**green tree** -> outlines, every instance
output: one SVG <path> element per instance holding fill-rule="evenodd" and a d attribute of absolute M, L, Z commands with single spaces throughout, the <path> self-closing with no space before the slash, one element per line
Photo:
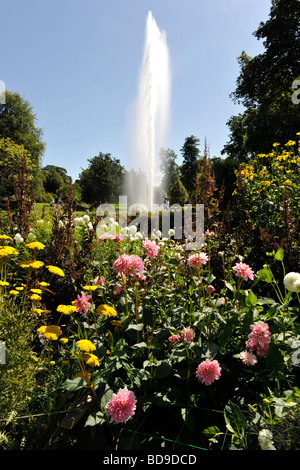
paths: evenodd
<path fill-rule="evenodd" d="M 188 192 L 190 197 L 193 197 L 193 194 L 195 182 L 195 178 L 199 168 L 200 156 L 200 152 L 198 147 L 201 141 L 193 135 L 191 135 L 185 139 L 185 143 L 181 149 L 183 160 L 181 167 L 181 180 L 184 186 Z"/>
<path fill-rule="evenodd" d="M 173 179 L 175 173 L 179 174 L 179 167 L 176 162 L 177 156 L 173 150 L 169 148 L 167 149 L 162 148 L 159 153 L 160 165 L 160 170 L 163 176 L 161 186 L 168 196 L 169 192 L 170 186 Z"/>
<path fill-rule="evenodd" d="M 34 189 L 37 195 L 42 190 L 41 177 L 41 171 L 40 167 L 41 159 L 45 149 L 45 144 L 42 140 L 43 132 L 41 128 L 37 127 L 36 123 L 37 119 L 29 102 L 20 96 L 19 93 L 6 91 L 5 104 L 0 105 L 0 137 L 8 138 L 16 144 L 24 147 L 28 152 L 33 163 L 35 164 L 36 168 L 33 180 Z"/>
<path fill-rule="evenodd" d="M 67 170 L 61 167 L 58 167 L 54 165 L 48 165 L 42 169 L 43 171 L 44 180 L 43 182 L 44 190 L 49 193 L 58 195 L 58 193 L 61 187 L 70 182 L 70 178 L 67 174 Z"/>
<path fill-rule="evenodd" d="M 180 178 L 178 173 L 174 172 L 171 179 L 170 183 L 169 192 L 170 204 L 179 204 L 182 206 L 188 201 L 189 195 Z"/>
<path fill-rule="evenodd" d="M 300 127 L 299 107 L 293 102 L 292 97 L 295 90 L 292 88 L 294 81 L 300 77 L 300 0 L 273 0 L 270 11 L 269 18 L 265 23 L 261 22 L 257 30 L 253 34 L 259 40 L 263 39 L 264 52 L 252 58 L 244 50 L 238 59 L 240 67 L 240 74 L 237 80 L 236 90 L 231 96 L 236 103 L 242 104 L 245 108 L 245 112 L 236 119 L 232 118 L 228 121 L 231 127 L 231 143 L 225 148 L 229 155 L 233 157 L 238 154 L 261 152 L 266 153 L 270 151 L 274 142 L 286 143 L 290 139 L 294 138 Z M 243 141 L 238 130 L 237 123 L 243 131 Z"/>
<path fill-rule="evenodd" d="M 26 164 L 31 180 L 32 180 L 36 170 L 36 165 L 32 161 L 27 151 L 22 145 L 18 145 L 9 138 L 0 137 L 0 207 L 6 207 L 6 198 L 12 196 L 15 191 L 15 184 L 19 173 L 22 166 L 23 158 L 26 158 Z"/>
<path fill-rule="evenodd" d="M 98 156 L 88 159 L 89 167 L 81 172 L 78 180 L 81 190 L 82 201 L 88 203 L 117 203 L 119 195 L 121 194 L 124 176 L 124 169 L 119 160 L 111 156 L 111 154 L 105 154 L 100 152 Z"/>
<path fill-rule="evenodd" d="M 244 121 L 244 115 L 240 113 L 236 116 L 232 116 L 226 123 L 229 128 L 230 132 L 230 140 L 224 147 L 221 152 L 221 155 L 228 155 L 237 163 L 245 162 L 248 158 L 248 153 L 245 144 L 245 140 L 244 136 L 246 131 Z"/>

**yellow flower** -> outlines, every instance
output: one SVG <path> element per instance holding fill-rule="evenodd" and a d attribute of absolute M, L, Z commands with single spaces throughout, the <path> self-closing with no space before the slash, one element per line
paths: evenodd
<path fill-rule="evenodd" d="M 291 140 L 290 140 L 284 145 L 287 146 L 292 146 L 296 145 L 296 142 Z"/>
<path fill-rule="evenodd" d="M 39 242 L 32 242 L 30 243 L 29 243 L 25 245 L 27 248 L 32 249 L 43 250 L 45 247 L 45 245 Z"/>
<path fill-rule="evenodd" d="M 39 328 L 38 328 L 37 332 L 46 338 L 52 340 L 57 340 L 58 338 L 62 333 L 62 332 L 59 326 L 54 325 L 50 325 L 48 326 L 42 326 Z"/>
<path fill-rule="evenodd" d="M 41 296 L 40 296 L 37 294 L 32 294 L 29 298 L 34 301 L 37 301 L 41 300 Z"/>
<path fill-rule="evenodd" d="M 280 143 L 276 142 L 274 144 L 273 142 L 273 147 L 276 147 L 280 145 Z"/>
<path fill-rule="evenodd" d="M 24 287 L 22 286 L 14 288 L 19 291 L 23 291 L 24 289 Z"/>
<path fill-rule="evenodd" d="M 38 314 L 43 314 L 41 313 L 45 312 L 45 310 L 37 308 L 34 308 L 31 310 Z"/>
<path fill-rule="evenodd" d="M 117 311 L 112 307 L 106 304 L 102 304 L 97 307 L 96 311 L 98 314 L 102 314 L 109 317 L 113 316 L 117 316 Z"/>
<path fill-rule="evenodd" d="M 42 294 L 42 290 L 40 289 L 36 289 L 34 288 L 30 290 L 32 293 L 37 294 Z"/>
<path fill-rule="evenodd" d="M 46 266 L 50 273 L 51 272 L 52 274 L 56 274 L 62 277 L 66 276 L 65 275 L 63 271 L 58 267 L 49 265 L 50 266 Z"/>
<path fill-rule="evenodd" d="M 55 365 L 55 361 L 51 360 L 53 361 L 50 361 L 50 365 Z"/>
<path fill-rule="evenodd" d="M 80 349 L 84 351 L 89 352 L 93 350 L 96 350 L 96 348 L 95 346 L 91 341 L 83 339 L 84 340 L 81 340 L 77 341 L 77 344 Z"/>
<path fill-rule="evenodd" d="M 50 284 L 46 282 L 44 282 L 43 281 L 38 284 L 42 287 L 46 287 L 50 286 Z"/>
<path fill-rule="evenodd" d="M 16 290 L 11 290 L 8 292 L 12 295 L 17 295 L 20 293 Z"/>
<path fill-rule="evenodd" d="M 45 264 L 41 261 L 29 260 L 19 261 L 19 266 L 25 269 L 30 268 L 34 269 L 38 269 L 44 265 Z"/>
<path fill-rule="evenodd" d="M 87 285 L 82 287 L 84 288 L 82 289 L 92 291 L 97 289 L 99 287 L 95 285 L 89 286 Z"/>
<path fill-rule="evenodd" d="M 68 342 L 68 338 L 63 337 L 62 339 L 61 337 L 59 341 L 63 344 L 69 343 Z"/>
<path fill-rule="evenodd" d="M 13 240 L 10 236 L 4 235 L 0 235 L 0 240 L 4 240 L 13 242 Z"/>
<path fill-rule="evenodd" d="M 89 353 L 84 353 L 82 356 L 83 360 L 89 365 L 93 367 L 99 366 L 100 365 L 98 357 L 96 355 Z"/>
<path fill-rule="evenodd" d="M 15 248 L 8 246 L 0 246 L 0 258 L 9 257 L 7 256 L 17 255 L 19 254 L 17 250 Z"/>
<path fill-rule="evenodd" d="M 0 281 L 0 286 L 9 286 L 9 283 L 5 281 Z"/>
<path fill-rule="evenodd" d="M 288 186 L 292 185 L 292 181 L 290 180 L 285 180 L 283 183 L 283 185 L 290 185 Z"/>
<path fill-rule="evenodd" d="M 62 305 L 62 304 L 58 306 L 56 310 L 61 313 L 68 315 L 72 314 L 72 313 L 76 312 L 76 306 L 70 305 Z"/>

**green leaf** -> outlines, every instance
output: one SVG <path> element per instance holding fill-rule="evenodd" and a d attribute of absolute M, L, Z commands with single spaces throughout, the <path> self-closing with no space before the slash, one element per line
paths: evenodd
<path fill-rule="evenodd" d="M 283 249 L 281 248 L 280 247 L 274 255 L 275 259 L 279 261 L 283 261 L 284 255 Z"/>
<path fill-rule="evenodd" d="M 168 376 L 171 373 L 172 369 L 171 365 L 166 361 L 162 361 L 156 368 L 155 371 L 155 378 L 164 378 Z"/>
<path fill-rule="evenodd" d="M 226 426 L 227 429 L 232 433 L 238 436 L 242 437 L 244 434 L 246 427 L 246 419 L 244 415 L 240 409 L 237 405 L 230 401 L 229 401 L 227 405 L 225 406 L 224 411 L 224 415 Z"/>
<path fill-rule="evenodd" d="M 268 366 L 271 370 L 278 371 L 281 369 L 284 364 L 284 359 L 281 352 L 276 344 L 275 344 L 271 342 L 268 349 L 266 357 L 266 361 L 268 365 Z"/>
<path fill-rule="evenodd" d="M 82 378 L 78 377 L 74 379 L 68 379 L 62 384 L 60 388 L 70 391 L 76 391 L 84 387 L 86 387 L 87 383 Z"/>
<path fill-rule="evenodd" d="M 137 343 L 132 346 L 132 348 L 139 348 L 137 349 L 142 348 L 148 348 L 148 345 L 144 342 L 139 342 L 141 343 Z"/>
<path fill-rule="evenodd" d="M 203 434 L 212 442 L 216 443 L 218 442 L 216 438 L 217 436 L 221 434 L 221 433 L 218 427 L 216 426 L 210 426 L 202 431 Z"/>
<path fill-rule="evenodd" d="M 104 414 L 100 411 L 96 411 L 98 412 L 94 412 L 90 413 L 86 421 L 85 426 L 94 426 L 98 424 L 103 424 L 105 421 Z"/>
<path fill-rule="evenodd" d="M 229 282 L 225 281 L 225 286 L 230 290 L 233 292 L 234 290 L 234 288 Z"/>
<path fill-rule="evenodd" d="M 268 268 L 264 268 L 260 270 L 257 275 L 259 280 L 270 283 L 271 281 L 272 283 L 272 275 L 271 271 Z"/>
<path fill-rule="evenodd" d="M 258 300 L 257 296 L 253 293 L 251 289 L 250 290 L 248 294 L 245 299 L 245 302 L 248 307 L 252 307 L 256 305 Z"/>

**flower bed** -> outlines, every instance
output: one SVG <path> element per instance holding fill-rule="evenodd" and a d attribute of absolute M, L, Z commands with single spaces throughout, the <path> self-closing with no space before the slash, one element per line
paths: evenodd
<path fill-rule="evenodd" d="M 25 448 L 48 448 L 155 449 L 163 447 L 169 449 L 259 449 L 267 432 L 269 446 L 293 448 L 300 443 L 290 432 L 298 426 L 300 398 L 299 381 L 299 352 L 300 348 L 299 309 L 300 273 L 285 273 L 283 249 L 270 254 L 268 263 L 255 272 L 243 257 L 230 251 L 220 252 L 218 241 L 212 232 L 206 232 L 202 251 L 187 252 L 183 243 L 158 235 L 150 240 L 142 240 L 137 231 L 127 228 L 114 237 L 94 237 L 81 279 L 74 280 L 71 261 L 63 266 L 49 263 L 53 233 L 38 240 L 39 234 L 36 228 L 34 241 L 16 239 L 3 235 L 0 251 L 1 271 L 1 306 L 7 310 L 15 309 L 18 323 L 30 315 L 31 329 L 29 334 L 32 380 L 26 386 L 30 392 L 24 408 L 31 418 L 31 425 L 18 424 L 12 419 L 2 430 L 12 448 L 18 448 L 25 439 Z M 74 226 L 73 236 L 78 250 L 83 250 L 85 240 L 90 240 L 93 227 L 88 215 L 84 224 Z M 13 348 L 10 333 L 6 331 L 7 363 L 1 366 L 2 376 L 9 373 Z M 282 266 L 282 278 L 275 279 L 271 269 L 278 264 Z M 33 429 L 44 430 L 33 440 L 29 440 Z M 274 292 L 272 296 L 262 296 L 261 292 L 266 287 Z M 0 414 L 5 418 L 5 408 Z M 286 429 L 286 439 L 281 437 Z M 116 221 L 110 223 L 118 228 Z"/>

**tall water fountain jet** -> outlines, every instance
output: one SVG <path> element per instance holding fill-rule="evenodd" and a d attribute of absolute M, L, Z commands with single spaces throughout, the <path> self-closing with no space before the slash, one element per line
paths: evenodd
<path fill-rule="evenodd" d="M 141 177 L 134 177 L 130 171 L 127 183 L 127 194 L 131 204 L 141 204 L 151 210 L 153 203 L 162 203 L 162 201 L 155 201 L 154 188 L 160 184 L 159 163 L 159 150 L 164 146 L 169 118 L 170 90 L 170 65 L 169 54 L 165 32 L 159 30 L 155 20 L 150 10 L 147 17 L 143 61 L 139 79 L 139 86 L 137 99 L 134 105 L 134 123 L 130 148 L 130 160 L 131 168 L 136 171 L 140 170 L 146 175 L 146 181 Z"/>

